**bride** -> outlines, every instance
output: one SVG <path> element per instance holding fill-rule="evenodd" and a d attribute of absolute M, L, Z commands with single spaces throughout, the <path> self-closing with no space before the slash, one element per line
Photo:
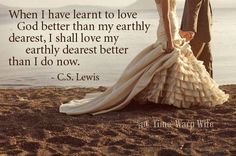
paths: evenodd
<path fill-rule="evenodd" d="M 133 99 L 139 103 L 146 104 L 150 102 L 158 104 L 163 104 L 172 105 L 179 108 L 202 107 L 212 107 L 219 104 L 222 104 L 228 100 L 229 96 L 222 91 L 211 77 L 203 65 L 203 62 L 196 59 L 192 52 L 189 44 L 185 40 L 180 37 L 177 20 L 176 9 L 176 0 L 155 0 L 160 19 L 157 34 L 157 41 L 146 48 L 135 57 L 126 68 L 118 81 L 99 96 L 92 99 L 74 100 L 66 104 L 61 104 L 59 112 L 71 115 L 76 115 L 88 113 L 94 115 L 122 109 Z"/>

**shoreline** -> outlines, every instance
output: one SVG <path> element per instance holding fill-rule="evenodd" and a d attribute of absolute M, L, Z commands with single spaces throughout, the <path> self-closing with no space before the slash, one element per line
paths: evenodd
<path fill-rule="evenodd" d="M 38 86 L 26 85 L 22 84 L 18 85 L 16 83 L 15 87 L 14 85 L 5 84 L 7 85 L 3 84 L 1 85 L 0 83 L 0 90 L 15 89 L 15 90 L 24 89 L 36 89 L 49 88 L 53 88 L 68 89 L 83 88 L 89 88 L 87 89 L 91 88 L 95 89 L 104 88 L 108 88 L 112 86 L 99 85 L 94 87 L 80 86 L 58 86 L 54 85 L 42 86 Z M 236 85 L 236 84 L 232 83 L 227 83 L 229 84 L 220 84 L 219 87 L 223 87 L 232 86 Z"/>
<path fill-rule="evenodd" d="M 103 88 L 107 88 L 111 86 L 97 86 L 93 87 L 79 86 L 55 86 L 57 85 L 53 86 L 55 85 L 47 86 L 35 86 L 25 85 L 13 86 L 9 85 L 11 86 L 0 85 L 0 90 L 4 90 L 5 88 L 5 90 L 10 89 L 16 90 L 25 89 L 35 89 L 50 88 L 56 88 L 65 89 L 69 89 L 84 88 L 89 88 L 87 89 L 91 88 L 96 89 Z"/>

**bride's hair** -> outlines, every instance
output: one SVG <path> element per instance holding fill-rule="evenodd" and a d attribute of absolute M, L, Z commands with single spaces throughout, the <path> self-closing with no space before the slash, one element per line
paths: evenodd
<path fill-rule="evenodd" d="M 170 0 L 170 7 L 173 9 L 176 5 L 176 0 Z M 158 4 L 160 4 L 160 1 L 162 0 L 156 0 L 154 1 Z"/>

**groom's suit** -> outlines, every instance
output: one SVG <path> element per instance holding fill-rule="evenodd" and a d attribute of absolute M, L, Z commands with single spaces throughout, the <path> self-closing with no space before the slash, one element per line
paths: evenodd
<path fill-rule="evenodd" d="M 212 66 L 212 58 L 210 45 L 211 37 L 212 16 L 212 10 L 210 2 L 210 0 L 186 0 L 185 5 L 182 21 L 181 28 L 181 30 L 186 31 L 190 31 L 195 32 L 195 35 L 193 39 L 190 43 L 191 46 L 194 54 L 199 60 L 203 61 L 205 66 L 211 77 L 213 77 Z"/>

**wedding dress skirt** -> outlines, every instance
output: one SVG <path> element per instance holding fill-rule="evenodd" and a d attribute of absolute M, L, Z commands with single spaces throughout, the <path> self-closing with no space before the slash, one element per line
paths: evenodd
<path fill-rule="evenodd" d="M 211 107 L 220 104 L 222 104 L 228 100 L 229 95 L 224 93 L 210 76 L 203 65 L 203 62 L 196 59 L 191 50 L 189 44 L 180 39 L 175 41 L 176 49 L 170 54 L 165 53 L 165 49 L 166 45 L 161 42 L 158 42 L 149 46 L 134 58 L 124 71 L 119 80 L 114 85 L 99 96 L 93 99 L 75 100 L 60 106 L 60 112 L 71 115 L 75 115 L 88 113 L 95 115 L 117 110 L 120 110 L 126 106 L 133 99 L 138 100 L 144 104 L 148 101 L 160 104 L 166 104 L 175 106 L 181 108 L 189 108 L 195 106 L 200 106 Z"/>
<path fill-rule="evenodd" d="M 203 62 L 198 60 L 193 54 L 190 46 L 185 40 L 181 39 L 178 33 L 178 24 L 175 1 L 171 1 L 171 8 L 169 16 L 171 24 L 172 35 L 176 49 L 171 53 L 167 54 L 164 49 L 166 49 L 167 37 L 166 37 L 161 5 L 157 3 L 157 8 L 160 18 L 157 34 L 157 41 L 153 44 L 147 47 L 132 60 L 116 83 L 99 96 L 92 99 L 74 100 L 66 104 L 61 104 L 59 111 L 70 115 L 75 115 L 88 113 L 95 115 L 117 110 L 120 110 L 126 106 L 133 99 L 137 100 L 141 103 L 145 104 L 149 101 L 158 104 L 166 104 L 175 106 L 179 108 L 188 108 L 198 106 L 211 107 L 220 104 L 222 104 L 228 100 L 229 96 L 222 91 L 214 80 L 210 76 L 204 67 Z"/>
<path fill-rule="evenodd" d="M 209 74 L 206 70 L 204 66 L 202 61 L 197 60 L 193 54 L 188 43 L 175 51 L 177 57 L 175 57 L 173 64 L 170 64 L 171 68 L 165 68 L 160 71 L 155 73 L 149 85 L 134 98 L 137 101 L 142 104 L 149 102 L 162 104 L 166 104 L 175 106 L 179 108 L 188 108 L 196 106 L 211 107 L 216 106 L 214 105 L 222 104 L 228 100 L 229 95 L 226 95 L 219 87 L 215 81 L 211 78 Z"/>

